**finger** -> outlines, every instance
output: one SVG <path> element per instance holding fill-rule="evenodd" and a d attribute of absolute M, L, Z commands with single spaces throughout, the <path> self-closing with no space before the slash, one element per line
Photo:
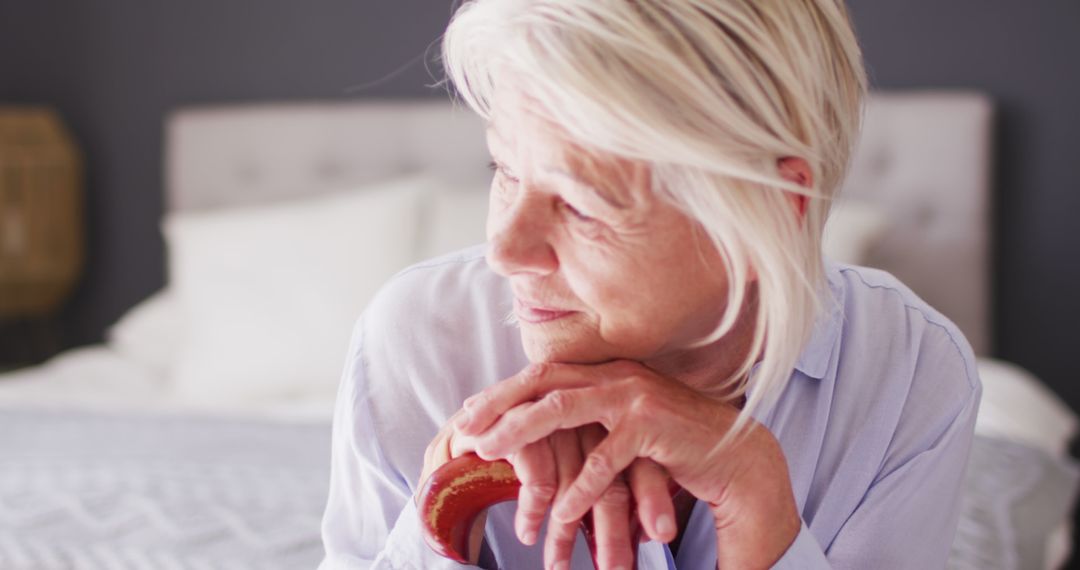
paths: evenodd
<path fill-rule="evenodd" d="M 559 482 L 557 494 L 565 491 L 576 477 L 582 466 L 584 453 L 579 442 L 578 432 L 573 430 L 561 430 L 553 433 L 550 439 L 555 458 Z M 572 558 L 573 547 L 581 521 L 563 522 L 549 518 L 544 548 L 545 568 L 560 568 L 559 563 L 565 563 L 567 568 Z"/>
<path fill-rule="evenodd" d="M 632 462 L 628 471 L 628 482 L 633 496 L 641 526 L 651 539 L 666 543 L 675 539 L 676 532 L 674 515 L 675 511 L 668 484 L 670 477 L 665 468 L 648 458 L 639 457 Z"/>
<path fill-rule="evenodd" d="M 456 430 L 455 426 L 456 420 L 467 412 L 462 408 L 457 411 L 454 415 L 450 417 L 442 429 L 446 439 L 444 447 L 448 456 L 446 460 L 459 457 L 465 453 L 475 450 L 475 438 L 462 434 Z"/>
<path fill-rule="evenodd" d="M 429 473 L 437 468 L 451 459 L 450 446 L 450 431 L 444 427 L 429 444 L 425 451 L 424 473 Z"/>
<path fill-rule="evenodd" d="M 429 443 L 425 449 L 424 456 L 424 466 L 427 467 L 432 465 L 432 458 L 435 445 L 436 447 L 437 435 L 436 439 Z"/>
<path fill-rule="evenodd" d="M 583 453 L 582 460 L 584 465 L 584 457 L 587 457 L 603 440 L 607 436 L 608 430 L 599 424 L 590 424 L 580 427 L 577 431 L 581 448 Z"/>
<path fill-rule="evenodd" d="M 448 442 L 449 453 L 452 458 L 456 458 L 468 452 L 475 451 L 477 441 L 475 437 L 465 435 L 458 433 L 453 433 Z"/>
<path fill-rule="evenodd" d="M 530 365 L 514 376 L 488 387 L 465 400 L 464 408 L 468 413 L 459 418 L 454 427 L 463 433 L 474 434 L 484 431 L 504 413 L 518 404 L 538 399 L 551 390 L 573 388 L 591 385 L 606 379 L 606 366 L 584 366 L 568 364 L 546 363 L 538 363 Z"/>
<path fill-rule="evenodd" d="M 515 530 L 522 543 L 531 545 L 535 543 L 542 522 L 554 496 L 558 482 L 554 457 L 549 441 L 545 439 L 524 447 L 520 452 L 514 455 L 511 461 L 516 474 L 522 485 L 519 491 L 518 504 L 515 519 Z"/>
<path fill-rule="evenodd" d="M 623 414 L 628 394 L 615 383 L 581 388 L 552 390 L 537 402 L 519 405 L 507 411 L 487 430 L 475 436 L 478 454 L 486 458 L 502 457 L 514 452 L 522 445 L 543 438 L 560 429 L 570 429 L 593 423 L 599 423 L 606 426 L 614 424 Z"/>
<path fill-rule="evenodd" d="M 417 490 L 422 489 L 433 472 L 438 468 L 451 459 L 450 446 L 449 438 L 451 430 L 448 423 L 440 430 L 426 448 L 424 454 L 424 462 L 422 467 Z"/>
<path fill-rule="evenodd" d="M 599 500 L 592 508 L 593 521 L 596 544 L 596 558 L 600 568 L 631 568 L 634 560 L 634 553 L 637 543 L 631 535 L 631 493 L 621 473 L 603 492 Z"/>
<path fill-rule="evenodd" d="M 633 427 L 618 425 L 587 455 L 581 472 L 569 489 L 557 500 L 552 511 L 552 517 L 562 521 L 575 520 L 582 517 L 590 506 L 598 502 L 603 494 L 619 475 L 625 469 L 636 459 L 640 444 L 637 432 Z"/>
<path fill-rule="evenodd" d="M 595 551 L 595 559 L 601 568 L 631 568 L 633 562 L 632 539 L 629 535 L 629 495 L 623 482 L 619 481 L 622 487 L 613 491 L 595 504 L 591 503 L 585 509 L 591 508 L 592 533 Z M 578 431 L 584 455 L 591 454 L 604 440 L 608 434 L 607 430 L 596 423 L 582 427 Z M 625 499 L 626 509 L 618 508 Z"/>

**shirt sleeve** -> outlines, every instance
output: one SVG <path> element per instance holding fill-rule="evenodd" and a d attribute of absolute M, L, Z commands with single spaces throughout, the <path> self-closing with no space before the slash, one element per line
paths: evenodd
<path fill-rule="evenodd" d="M 873 568 L 910 569 L 945 568 L 959 519 L 961 488 L 973 438 L 975 420 L 982 388 L 976 376 L 969 376 L 974 382 L 971 392 L 959 411 L 934 438 L 931 444 L 890 471 L 880 475 L 830 544 L 823 547 L 804 523 L 797 538 L 773 568 L 814 570 L 834 568 L 852 569 Z M 950 370 L 962 374 L 972 374 L 972 370 Z"/>
<path fill-rule="evenodd" d="M 453 562 L 434 553 L 422 539 L 419 520 L 406 477 L 386 458 L 380 443 L 381 435 L 375 426 L 364 387 L 366 381 L 363 348 L 363 319 L 355 327 L 336 404 L 332 432 L 331 478 L 328 501 L 322 523 L 322 537 L 326 553 L 319 570 L 358 570 L 362 569 L 431 570 L 478 568 Z"/>
<path fill-rule="evenodd" d="M 775 570 L 807 570 L 828 569 L 832 568 L 821 547 L 803 522 L 799 533 L 795 540 L 782 557 L 771 569 Z"/>

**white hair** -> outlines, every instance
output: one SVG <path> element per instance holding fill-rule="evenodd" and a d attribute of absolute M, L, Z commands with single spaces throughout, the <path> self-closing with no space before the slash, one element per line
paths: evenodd
<path fill-rule="evenodd" d="M 821 250 L 821 235 L 831 202 L 843 179 L 861 121 L 866 82 L 861 53 L 843 0 L 470 0 L 459 6 L 443 38 L 443 58 L 448 78 L 470 107 L 489 120 L 500 80 L 510 82 L 538 105 L 532 110 L 558 126 L 573 143 L 596 153 L 641 161 L 651 168 L 653 189 L 699 222 L 721 255 L 730 283 L 727 307 L 716 330 L 699 345 L 714 342 L 733 329 L 752 283 L 756 282 L 753 343 L 745 359 L 719 391 L 734 399 L 752 390 L 732 434 L 746 426 L 753 411 L 774 402 L 783 389 L 813 328 L 826 287 Z M 814 183 L 804 186 L 785 181 L 778 169 L 779 159 L 798 156 L 809 164 Z M 788 191 L 808 196 L 805 218 L 794 216 Z"/>

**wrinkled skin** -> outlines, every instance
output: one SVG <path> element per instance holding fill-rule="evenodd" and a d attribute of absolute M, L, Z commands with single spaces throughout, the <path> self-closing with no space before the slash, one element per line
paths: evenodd
<path fill-rule="evenodd" d="M 508 458 L 522 481 L 516 523 L 519 539 L 532 545 L 548 508 L 553 506 L 544 549 L 545 566 L 558 569 L 568 562 L 579 520 L 591 508 L 596 526 L 598 559 L 602 568 L 628 568 L 632 560 L 628 523 L 632 503 L 649 538 L 668 542 L 675 539 L 688 512 L 677 513 L 667 489 L 670 478 L 712 509 L 723 568 L 765 568 L 781 557 L 801 527 L 782 450 L 771 434 L 759 426 L 733 446 L 718 448 L 718 434 L 727 433 L 739 410 L 723 400 L 700 394 L 733 373 L 749 351 L 751 327 L 743 317 L 732 332 L 709 346 L 690 348 L 693 342 L 712 331 L 724 310 L 729 285 L 717 252 L 694 221 L 652 192 L 646 167 L 624 160 L 594 160 L 529 111 L 527 99 L 509 92 L 497 100 L 487 139 L 496 168 L 488 210 L 489 266 L 511 283 L 524 351 L 534 365 L 470 398 L 430 445 L 424 475 L 452 456 L 474 450 L 484 458 Z M 809 186 L 809 169 L 803 160 L 780 159 L 779 172 L 788 179 Z M 793 216 L 805 211 L 805 200 L 793 196 Z"/>

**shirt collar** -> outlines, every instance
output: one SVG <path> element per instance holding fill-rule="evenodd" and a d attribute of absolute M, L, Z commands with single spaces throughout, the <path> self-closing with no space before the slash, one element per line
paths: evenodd
<path fill-rule="evenodd" d="M 845 292 L 839 269 L 831 260 L 825 260 L 824 264 L 827 286 L 823 292 L 821 309 L 817 317 L 810 337 L 796 363 L 795 368 L 808 377 L 822 379 L 827 373 L 834 348 L 839 339 L 843 321 L 843 309 L 845 298 Z"/>

